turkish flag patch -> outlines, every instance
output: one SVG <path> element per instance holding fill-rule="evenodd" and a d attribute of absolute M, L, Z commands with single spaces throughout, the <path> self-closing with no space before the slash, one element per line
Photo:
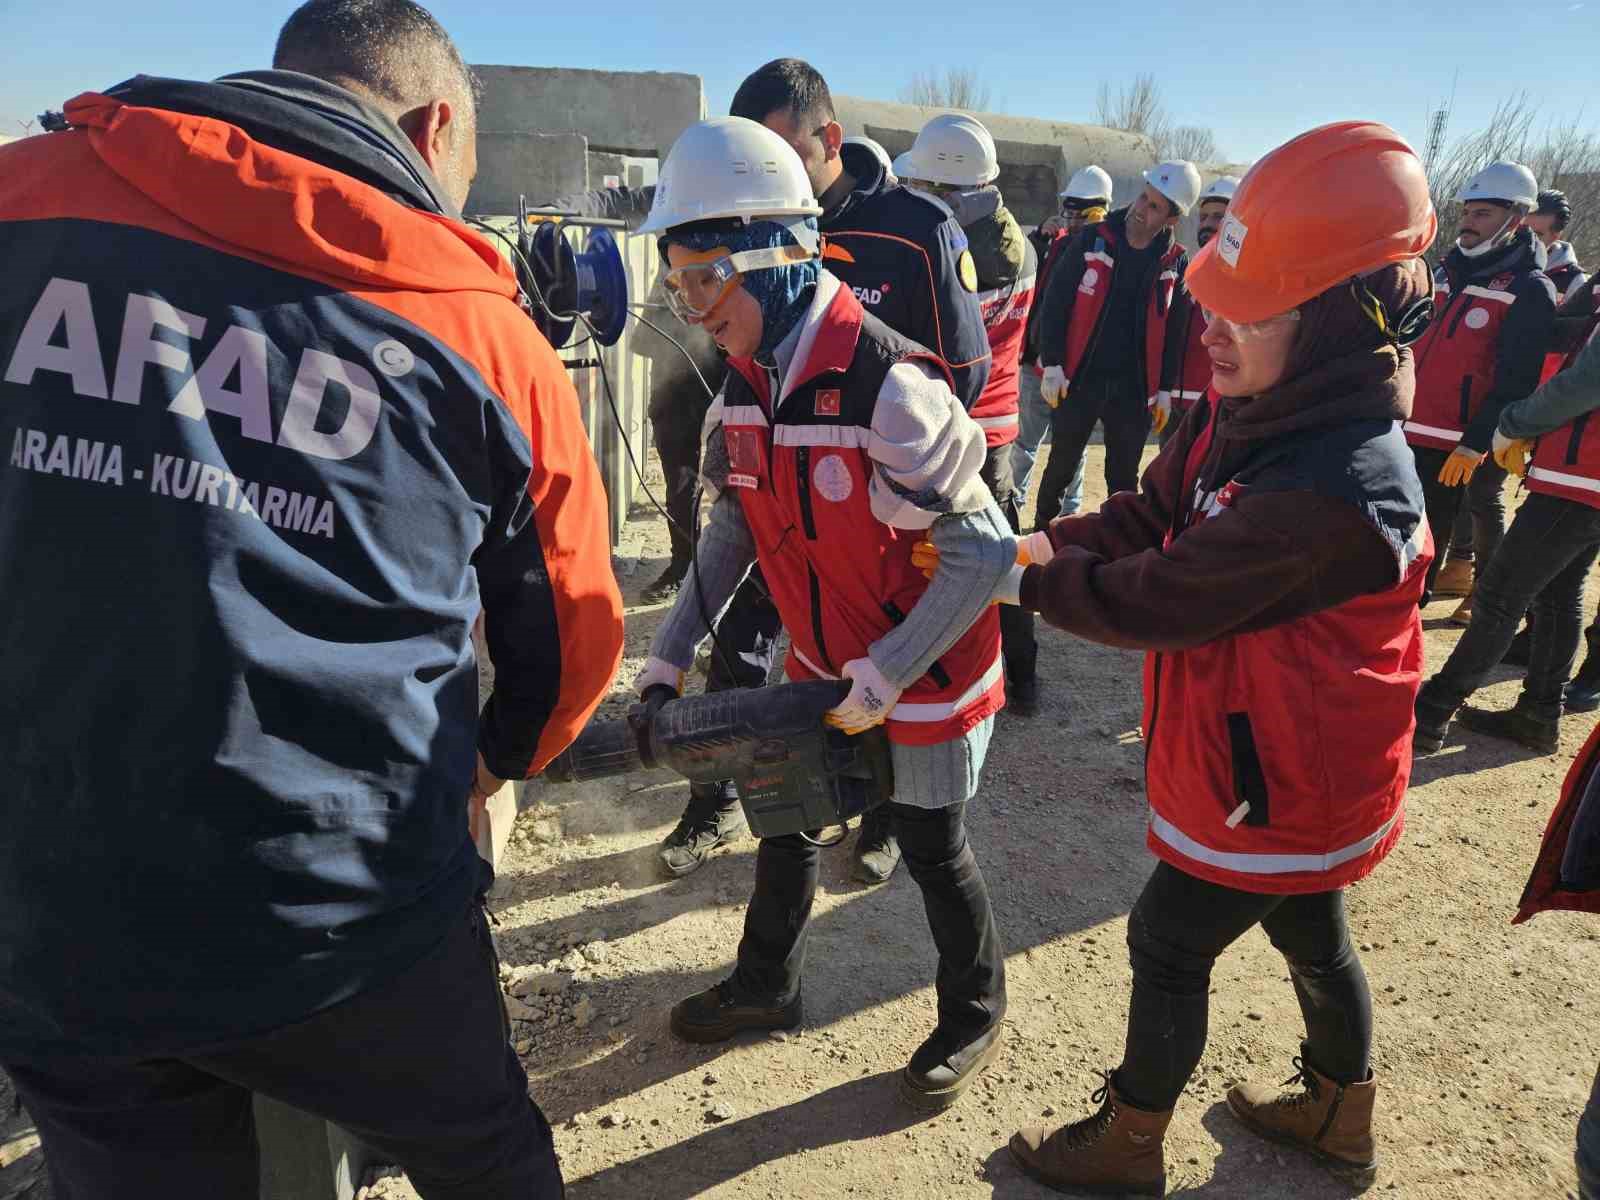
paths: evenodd
<path fill-rule="evenodd" d="M 814 416 L 824 416 L 837 417 L 841 415 L 841 393 L 839 389 L 819 389 L 815 395 L 814 410 Z"/>

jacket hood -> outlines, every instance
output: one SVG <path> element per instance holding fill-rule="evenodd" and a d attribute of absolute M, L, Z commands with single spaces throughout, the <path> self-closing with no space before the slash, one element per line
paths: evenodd
<path fill-rule="evenodd" d="M 1450 277 L 1458 286 L 1510 273 L 1522 273 L 1545 268 L 1547 257 L 1545 248 L 1528 227 L 1522 226 L 1504 246 L 1480 259 L 1472 259 L 1461 253 L 1458 247 L 1452 246 L 1442 264 Z"/>
<path fill-rule="evenodd" d="M 1577 260 L 1572 245 L 1565 241 L 1556 241 L 1546 248 L 1547 258 L 1545 269 L 1551 271 L 1565 268 L 1582 269 Z"/>
<path fill-rule="evenodd" d="M 350 287 L 438 291 L 484 291 L 516 299 L 516 276 L 491 243 L 452 218 L 434 179 L 395 126 L 344 89 L 291 72 L 254 72 L 210 83 L 137 77 L 107 93 L 84 93 L 65 105 L 69 125 L 84 132 L 105 166 L 160 207 L 224 247 L 236 247 L 242 256 L 276 263 Z"/>
<path fill-rule="evenodd" d="M 997 204 L 995 210 L 964 227 L 977 271 L 980 291 L 1002 286 L 1017 278 L 1026 259 L 1028 247 L 1026 238 L 1018 224 L 1003 204 Z"/>

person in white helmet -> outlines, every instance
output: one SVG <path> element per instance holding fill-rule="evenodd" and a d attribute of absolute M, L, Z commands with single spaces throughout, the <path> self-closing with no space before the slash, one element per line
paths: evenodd
<path fill-rule="evenodd" d="M 862 148 L 872 155 L 887 173 L 885 186 L 892 186 L 899 182 L 893 168 L 893 160 L 884 146 L 875 139 L 864 135 L 845 136 L 841 144 L 841 158 L 843 154 L 843 147 L 850 146 Z"/>
<path fill-rule="evenodd" d="M 1159 394 L 1152 414 L 1154 427 L 1163 448 L 1172 439 L 1188 410 L 1202 397 L 1212 378 L 1211 360 L 1202 342 L 1206 326 L 1204 314 L 1192 301 L 1185 286 L 1180 291 L 1171 320 L 1182 329 L 1184 352 L 1178 385 L 1165 397 Z M 1239 181 L 1233 176 L 1221 176 L 1203 190 L 1196 213 L 1196 232 L 1197 248 L 1204 248 L 1220 230 Z"/>
<path fill-rule="evenodd" d="M 1182 332 L 1168 319 L 1187 264 L 1187 253 L 1175 237 L 1174 226 L 1198 201 L 1202 183 L 1193 163 L 1172 160 L 1144 172 L 1145 186 L 1131 205 L 1084 229 L 1063 253 L 1061 268 L 1052 272 L 1041 305 L 1038 358 L 1044 369 L 1041 392 L 1052 409 L 1052 451 L 1041 486 L 1035 526 L 1045 529 L 1058 514 L 1052 500 L 1078 469 L 1095 424 L 1105 426 L 1107 492 L 1133 490 L 1154 407 L 1176 386 L 1183 349 Z"/>
<path fill-rule="evenodd" d="M 788 679 L 844 678 L 852 687 L 827 720 L 850 735 L 884 724 L 893 756 L 895 791 L 885 806 L 911 875 L 920 888 L 938 954 L 938 1024 L 912 1057 L 900 1080 L 907 1101 L 929 1111 L 951 1105 L 997 1052 L 1005 1004 L 1004 959 L 986 886 L 964 829 L 963 810 L 973 796 L 1004 690 L 998 617 L 989 599 L 1015 560 L 1017 541 L 983 483 L 984 434 L 957 399 L 946 363 L 879 320 L 821 262 L 817 204 L 800 158 L 781 136 L 754 121 L 732 117 L 703 122 L 682 133 L 665 161 L 645 232 L 658 234 L 668 296 L 680 317 L 705 329 L 730 357 L 727 381 L 709 416 L 705 476 L 717 495 L 697 549 L 702 596 L 685 589 L 658 631 L 636 685 L 641 695 L 661 686 L 679 690 L 710 613 L 719 612 L 757 561 L 790 638 Z M 801 978 L 820 853 L 815 839 L 795 835 L 762 839 L 735 970 L 728 979 L 675 1005 L 669 1023 L 679 1038 L 698 1043 L 721 1042 L 744 1030 L 795 1029 L 802 1020 Z M 911 559 L 913 546 L 926 535 L 957 568 L 929 584 Z"/>
<path fill-rule="evenodd" d="M 1019 435 L 1012 449 L 1012 465 L 1019 508 L 1025 508 L 1038 449 L 1050 428 L 1050 408 L 1041 395 L 1042 368 L 1038 364 L 1038 330 L 1040 303 L 1049 275 L 1064 250 L 1085 226 L 1105 219 L 1114 189 L 1110 177 L 1100 166 L 1091 164 L 1076 171 L 1059 195 L 1060 210 L 1028 235 L 1040 264 L 1034 305 L 1030 311 L 1024 342 L 1019 401 Z M 1059 499 L 1059 513 L 1072 516 L 1082 508 L 1083 470 L 1081 463 Z"/>
<path fill-rule="evenodd" d="M 1038 262 L 1034 249 L 1007 207 L 995 182 L 1001 170 L 992 136 L 979 120 L 966 114 L 948 113 L 933 117 L 919 133 L 911 149 L 894 161 L 893 169 L 909 188 L 932 197 L 952 211 L 967 237 L 978 277 L 978 298 L 988 336 L 992 359 L 989 380 L 970 412 L 984 432 L 989 452 L 982 476 L 1014 532 L 1020 532 L 1020 501 L 1013 481 L 1011 449 L 1019 431 L 1020 358 L 1026 326 L 1033 304 Z M 1031 619 L 1015 606 L 1004 606 L 1000 612 L 1006 673 L 1008 711 L 1029 718 L 1038 712 L 1037 647 Z"/>
<path fill-rule="evenodd" d="M 1543 271 L 1547 253 L 1525 221 L 1537 205 L 1537 185 L 1530 169 L 1519 164 L 1499 161 L 1478 172 L 1457 194 L 1462 206 L 1458 239 L 1434 273 L 1434 320 L 1415 348 L 1417 392 L 1414 410 L 1405 427 L 1427 495 L 1429 521 L 1441 542 L 1451 533 L 1464 497 L 1472 513 L 1474 550 L 1471 558 L 1455 557 L 1442 573 L 1436 558 L 1423 599 L 1425 605 L 1437 593 L 1467 596 L 1455 616 L 1470 621 L 1474 562 L 1487 566 L 1505 531 L 1504 470 L 1487 457 L 1500 410 L 1537 388 L 1554 332 L 1555 292 Z"/>

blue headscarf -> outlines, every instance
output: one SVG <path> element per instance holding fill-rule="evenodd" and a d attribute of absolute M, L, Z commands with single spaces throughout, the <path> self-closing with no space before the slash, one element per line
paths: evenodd
<path fill-rule="evenodd" d="M 820 264 L 817 258 L 778 267 L 753 270 L 743 277 L 742 286 L 758 301 L 763 319 L 763 332 L 756 356 L 769 359 L 773 351 L 803 318 L 820 275 Z M 697 252 L 724 246 L 731 252 L 782 247 L 799 243 L 789 230 L 775 221 L 759 220 L 750 223 L 721 228 L 673 230 L 660 240 L 663 255 L 667 243 L 677 243 Z M 817 226 L 814 218 L 805 218 L 806 225 L 815 236 Z"/>

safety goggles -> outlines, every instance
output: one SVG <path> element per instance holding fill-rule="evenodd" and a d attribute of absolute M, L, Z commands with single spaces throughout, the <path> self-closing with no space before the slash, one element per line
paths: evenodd
<path fill-rule="evenodd" d="M 1244 341 L 1261 339 L 1282 331 L 1288 326 L 1300 322 L 1301 316 L 1297 308 L 1259 321 L 1243 323 L 1230 320 L 1202 306 L 1201 311 L 1208 325 L 1218 323 L 1223 325 L 1234 339 Z"/>
<path fill-rule="evenodd" d="M 688 323 L 704 320 L 721 305 L 738 285 L 743 275 L 754 270 L 771 269 L 807 260 L 815 256 L 807 249 L 798 245 L 785 246 L 741 251 L 709 257 L 706 261 L 690 263 L 666 270 L 662 280 L 664 294 L 670 308 L 678 318 Z"/>

